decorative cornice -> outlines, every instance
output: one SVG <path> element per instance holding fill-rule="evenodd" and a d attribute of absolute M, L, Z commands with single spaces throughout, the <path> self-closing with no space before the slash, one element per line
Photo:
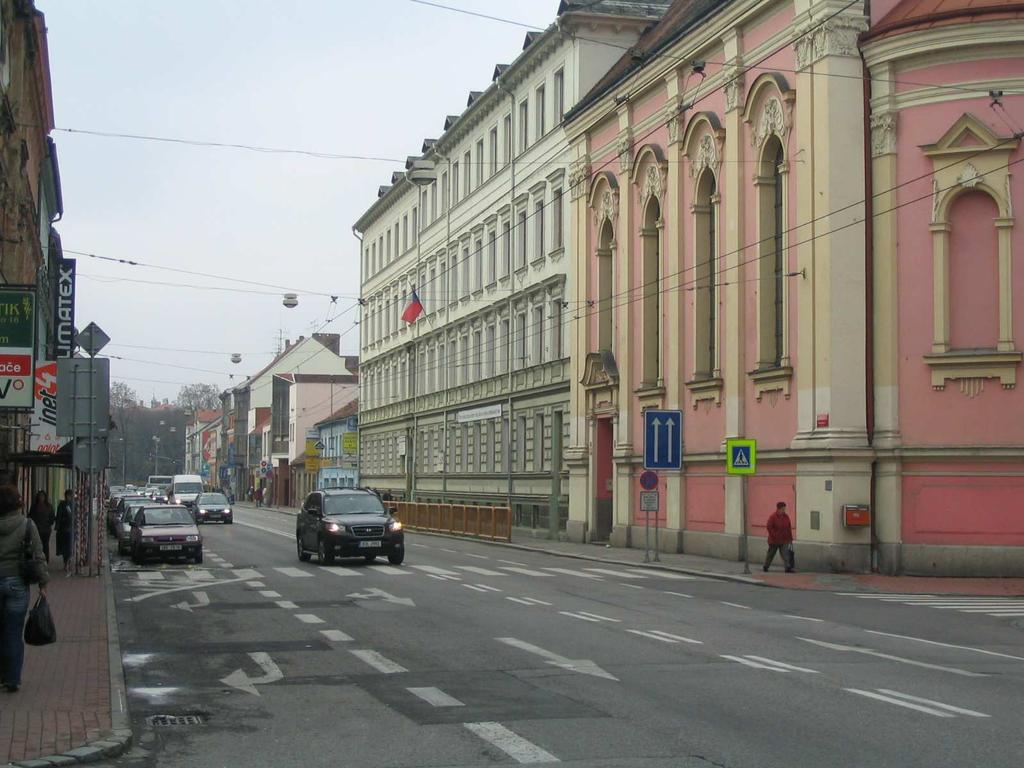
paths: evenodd
<path fill-rule="evenodd" d="M 690 169 L 690 176 L 697 179 L 705 169 L 710 168 L 714 171 L 717 171 L 718 165 L 718 157 L 715 140 L 710 132 L 703 134 L 698 143 L 695 157 L 691 158 Z"/>
<path fill-rule="evenodd" d="M 599 199 L 595 212 L 595 223 L 599 228 L 605 219 L 609 220 L 612 224 L 614 230 L 617 225 L 617 221 L 619 212 L 619 193 L 617 189 L 606 188 Z"/>
<path fill-rule="evenodd" d="M 589 196 L 590 186 L 591 164 L 589 155 L 584 155 L 570 163 L 568 182 L 570 189 L 571 200 L 575 201 L 584 196 Z"/>
<path fill-rule="evenodd" d="M 798 70 L 803 70 L 828 56 L 859 57 L 858 44 L 858 36 L 869 28 L 867 21 L 863 16 L 844 15 L 831 18 L 824 22 L 813 21 L 801 31 L 801 35 L 794 44 Z"/>
<path fill-rule="evenodd" d="M 784 146 L 785 145 L 788 126 L 780 99 L 774 96 L 765 100 L 761 110 L 760 116 L 752 132 L 752 143 L 754 147 L 760 149 L 768 138 L 773 135 L 777 136 Z"/>
<path fill-rule="evenodd" d="M 897 149 L 896 137 L 897 113 L 893 112 L 872 115 L 870 119 L 872 150 L 872 156 L 876 157 L 896 153 Z"/>
<path fill-rule="evenodd" d="M 657 199 L 660 206 L 664 207 L 664 198 L 666 182 L 666 173 L 664 173 L 658 163 L 650 163 L 647 168 L 644 177 L 641 194 L 641 208 L 645 207 L 649 199 L 653 197 Z"/>

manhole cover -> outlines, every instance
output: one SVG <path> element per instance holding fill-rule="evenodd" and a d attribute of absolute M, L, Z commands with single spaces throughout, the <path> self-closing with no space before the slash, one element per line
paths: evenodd
<path fill-rule="evenodd" d="M 148 725 L 155 727 L 184 726 L 191 726 L 202 725 L 204 721 L 203 717 L 199 715 L 154 715 L 146 718 Z"/>

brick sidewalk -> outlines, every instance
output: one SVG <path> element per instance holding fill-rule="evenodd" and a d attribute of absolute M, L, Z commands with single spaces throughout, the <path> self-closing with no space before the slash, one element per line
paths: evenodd
<path fill-rule="evenodd" d="M 27 647 L 20 691 L 14 694 L 0 692 L 0 764 L 65 752 L 82 746 L 111 731 L 110 683 L 108 653 L 107 602 L 104 579 L 99 577 L 64 577 L 56 560 L 51 560 L 52 579 L 48 588 L 48 597 L 58 631 L 58 643 L 42 647 Z M 32 588 L 32 601 L 38 592 Z"/>

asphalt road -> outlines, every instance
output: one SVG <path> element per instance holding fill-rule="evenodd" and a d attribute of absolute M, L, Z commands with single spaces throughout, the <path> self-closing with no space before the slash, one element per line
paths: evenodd
<path fill-rule="evenodd" d="M 293 518 L 266 511 L 239 510 L 234 526 L 204 526 L 206 560 L 203 566 L 119 566 L 114 577 L 120 634 L 136 746 L 115 765 L 169 768 L 319 766 L 358 768 L 469 767 L 547 763 L 620 768 L 891 766 L 1020 766 L 1024 755 L 1024 620 L 1003 604 L 868 599 L 830 593 L 790 591 L 653 572 L 434 536 L 407 534 L 407 559 L 401 568 L 350 560 L 328 567 L 296 560 Z"/>

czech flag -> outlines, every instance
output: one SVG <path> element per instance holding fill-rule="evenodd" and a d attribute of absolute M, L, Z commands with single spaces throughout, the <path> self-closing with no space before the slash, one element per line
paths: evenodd
<path fill-rule="evenodd" d="M 413 289 L 411 299 L 408 305 L 401 316 L 403 321 L 407 323 L 412 323 L 424 312 L 424 308 L 415 289 Z"/>

